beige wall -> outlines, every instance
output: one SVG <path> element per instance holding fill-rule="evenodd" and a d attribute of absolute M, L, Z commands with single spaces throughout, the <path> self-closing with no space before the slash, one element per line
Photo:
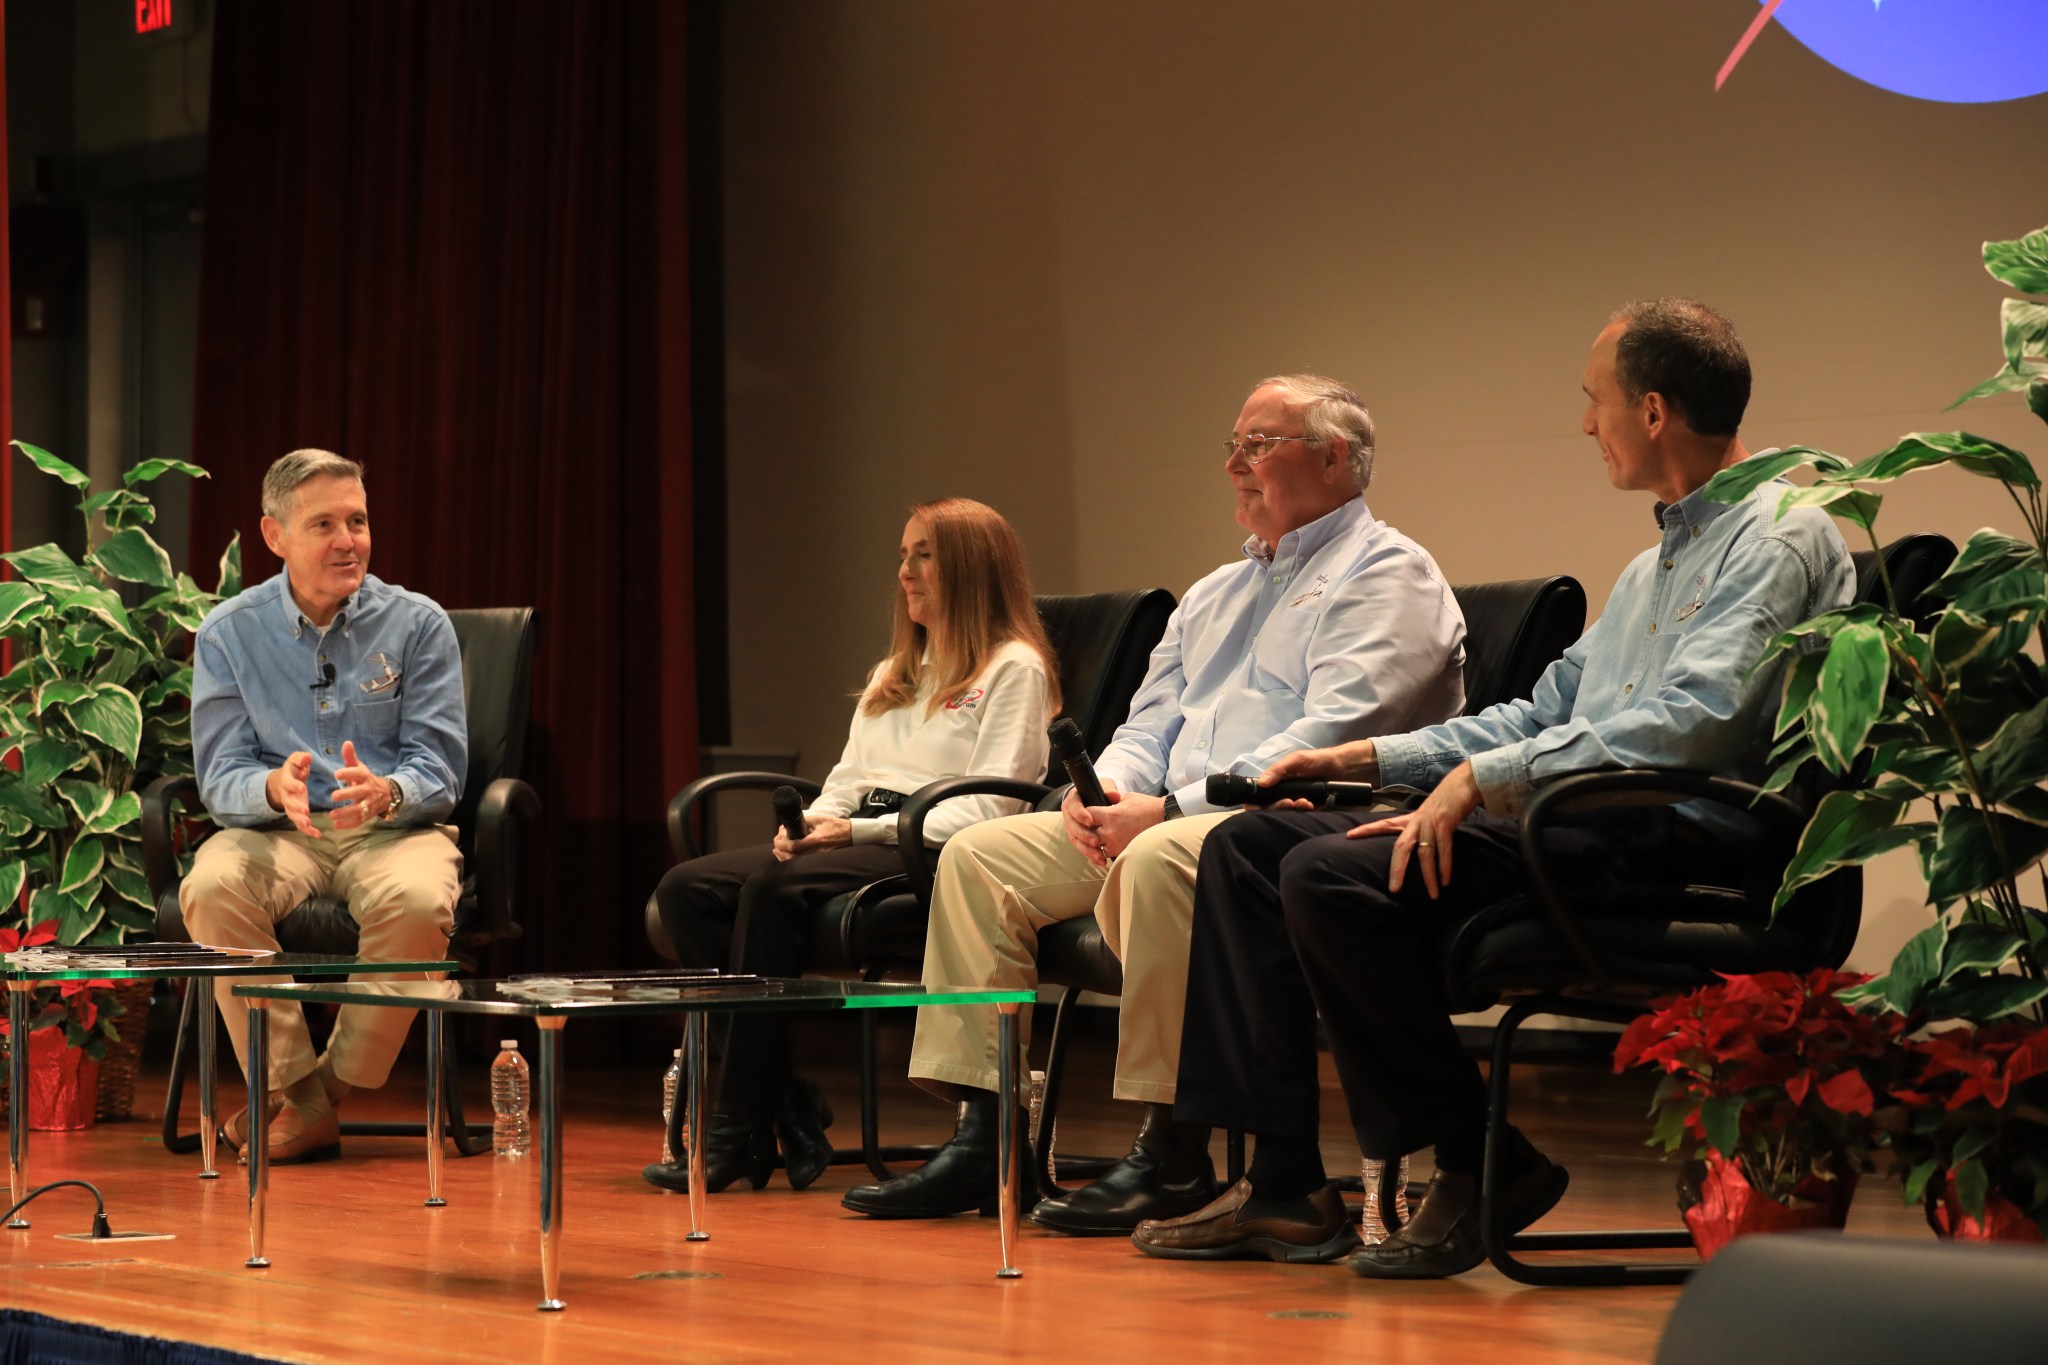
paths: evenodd
<path fill-rule="evenodd" d="M 853 689 L 879 648 L 903 504 L 945 492 L 984 498 L 1016 521 L 1043 590 L 1187 584 L 1237 546 L 1215 446 L 1251 380 L 1279 369 L 1316 368 L 1358 384 L 1382 425 L 1373 510 L 1429 545 L 1454 581 L 1573 572 L 1599 605 L 1622 564 L 1654 536 L 1646 497 L 1613 493 L 1578 422 L 1584 349 L 1611 309 L 1632 296 L 1690 292 L 1731 314 L 1749 345 L 1759 381 L 1744 434 L 1752 448 L 1797 441 L 1864 455 L 1906 430 L 1962 426 L 2048 454 L 2040 427 L 2012 396 L 1944 417 L 1941 406 L 1997 366 L 1997 287 L 1975 263 L 1978 243 L 2048 222 L 2038 183 L 2048 98 L 1994 106 L 1939 106 L 1885 93 L 1835 71 L 1774 27 L 1717 95 L 1711 77 L 1755 12 L 1754 0 L 1396 3 L 1349 0 L 748 0 L 728 6 L 727 125 L 734 739 L 744 745 L 796 745 L 813 777 L 837 755 Z M 1993 486 L 1941 472 L 1901 486 L 1880 524 L 1890 533 L 2016 525 Z M 1911 920 L 1909 868 L 1874 879 L 1873 920 Z"/>

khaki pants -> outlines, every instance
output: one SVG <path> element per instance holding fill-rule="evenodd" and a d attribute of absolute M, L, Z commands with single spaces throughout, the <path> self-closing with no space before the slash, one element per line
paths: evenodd
<path fill-rule="evenodd" d="M 1094 912 L 1124 971 L 1115 1095 L 1118 1099 L 1171 1102 L 1175 1093 L 1193 906 L 1193 886 L 1203 838 L 1234 811 L 1164 822 L 1141 833 L 1104 873 L 1066 842 L 1058 812 L 1005 817 L 975 825 L 948 840 L 940 857 L 922 977 L 928 986 L 1036 987 L 1037 934 L 1044 926 Z M 959 1098 L 959 1086 L 994 1091 L 998 1083 L 996 1011 L 993 1006 L 920 1008 L 910 1067 L 911 1076 L 942 1097 Z M 1020 1044 L 1028 1044 L 1028 1011 L 1021 1015 Z M 1017 1075 L 1023 1085 L 1029 1073 L 1020 1057 Z"/>
<path fill-rule="evenodd" d="M 374 822 L 352 829 L 334 830 L 323 812 L 313 819 L 322 836 L 314 840 L 295 830 L 222 829 L 201 843 L 179 893 L 184 921 L 194 941 L 225 946 L 279 950 L 274 925 L 312 896 L 344 899 L 360 930 L 358 956 L 372 960 L 440 959 L 445 953 L 459 891 L 461 859 L 453 826 L 391 827 Z M 328 1045 L 334 1076 L 355 1087 L 374 1088 L 385 1082 L 416 1011 L 377 1007 L 344 1007 Z M 317 1062 L 301 1009 L 271 1006 L 270 1085 L 279 1091 L 314 1073 Z M 232 1047 L 246 1072 L 248 1002 L 231 994 L 232 985 L 290 978 L 222 977 L 214 990 Z M 432 978 L 419 973 L 352 978 L 378 983 Z"/>

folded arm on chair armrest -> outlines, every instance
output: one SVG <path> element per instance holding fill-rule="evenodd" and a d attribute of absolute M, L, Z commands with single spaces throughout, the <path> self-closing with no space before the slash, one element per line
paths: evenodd
<path fill-rule="evenodd" d="M 667 824 L 673 857 L 678 863 L 702 856 L 691 817 L 698 802 L 726 790 L 770 790 L 786 785 L 795 789 L 808 801 L 815 799 L 822 791 L 820 784 L 790 775 L 759 771 L 745 771 L 711 775 L 697 779 L 678 791 L 668 805 Z"/>
<path fill-rule="evenodd" d="M 1744 812 L 1770 829 L 1795 838 L 1807 822 L 1808 812 L 1797 802 L 1777 793 L 1764 793 L 1752 783 L 1685 769 L 1640 768 L 1599 770 L 1565 775 L 1544 784 L 1526 804 L 1520 833 L 1521 850 L 1536 891 L 1549 917 L 1596 984 L 1610 979 L 1603 960 L 1586 937 L 1575 914 L 1565 900 L 1543 844 L 1543 833 L 1568 814 L 1589 809 L 1657 806 L 1705 800 Z"/>
<path fill-rule="evenodd" d="M 1046 784 L 1020 779 L 973 775 L 934 781 L 911 794 L 898 812 L 898 847 L 910 885 L 920 904 L 928 907 L 931 901 L 936 852 L 924 847 L 923 826 L 931 811 L 942 801 L 967 795 L 994 795 L 1016 799 L 1029 804 L 1040 800 L 1049 790 Z"/>
<path fill-rule="evenodd" d="M 195 813 L 204 813 L 195 777 L 171 776 L 157 779 L 148 786 L 141 797 L 141 839 L 145 875 L 153 900 L 158 900 L 180 880 L 174 834 L 177 807 L 182 807 Z"/>
<path fill-rule="evenodd" d="M 469 938 L 511 939 L 522 933 L 517 905 L 520 874 L 521 826 L 540 817 L 541 807 L 536 791 L 523 780 L 499 777 L 488 785 L 478 805 L 475 848 L 477 922 L 458 927 L 458 932 Z"/>

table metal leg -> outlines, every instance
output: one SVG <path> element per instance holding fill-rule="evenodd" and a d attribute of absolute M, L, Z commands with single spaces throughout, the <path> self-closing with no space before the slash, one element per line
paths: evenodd
<path fill-rule="evenodd" d="M 709 1241 L 709 1233 L 704 1228 L 704 1206 L 706 1190 L 706 1174 L 704 1150 L 704 1088 L 708 1062 L 706 1014 L 699 1009 L 686 1015 L 685 1033 L 688 1187 L 690 1227 L 686 1240 L 696 1242 Z"/>
<path fill-rule="evenodd" d="M 33 983 L 10 981 L 8 994 L 9 1040 L 9 1171 L 10 1205 L 18 1203 L 27 1195 L 27 1175 L 28 1045 Z M 9 1229 L 28 1229 L 30 1221 L 18 1212 L 5 1226 Z"/>
<path fill-rule="evenodd" d="M 537 1053 L 540 1138 L 540 1216 L 543 1298 L 536 1307 L 541 1311 L 553 1312 L 565 1310 L 566 1304 L 559 1296 L 559 1244 L 562 1207 L 562 1158 L 560 1132 L 561 1036 L 565 1021 L 563 1017 L 542 1017 L 535 1020 L 540 1034 Z"/>
<path fill-rule="evenodd" d="M 1016 1136 L 1017 1078 L 1016 1074 L 1018 1003 L 998 1004 L 999 1018 L 998 1140 L 997 1161 L 999 1218 L 1002 1261 L 997 1278 L 1014 1279 L 1023 1274 L 1014 1264 L 1019 1228 L 1019 1156 Z"/>
<path fill-rule="evenodd" d="M 446 1100 L 443 1090 L 443 1055 L 445 1016 L 440 1010 L 426 1010 L 426 1067 L 425 1082 L 427 1093 L 426 1132 L 428 1191 L 425 1206 L 431 1208 L 445 1207 L 446 1201 L 442 1194 L 445 1155 L 444 1148 L 444 1131 L 446 1127 Z"/>
<path fill-rule="evenodd" d="M 245 1062 L 249 1098 L 246 1111 L 245 1136 L 249 1190 L 249 1223 L 251 1256 L 244 1262 L 246 1268 L 267 1268 L 271 1264 L 264 1252 L 268 1169 L 267 1136 L 269 1119 L 268 1092 L 268 1002 L 259 999 L 249 1001 L 247 1050 Z"/>
<path fill-rule="evenodd" d="M 205 999 L 195 1002 L 198 1019 L 199 1113 L 199 1138 L 202 1167 L 198 1178 L 205 1180 L 217 1179 L 216 1159 L 218 1130 L 217 1113 L 217 1059 L 216 1030 L 217 1008 L 212 981 L 201 978 L 187 978 L 187 990 L 191 992 L 205 991 Z"/>

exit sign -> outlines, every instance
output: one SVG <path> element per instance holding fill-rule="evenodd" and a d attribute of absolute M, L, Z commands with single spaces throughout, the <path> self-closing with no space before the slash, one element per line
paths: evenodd
<path fill-rule="evenodd" d="M 129 10 L 132 21 L 132 34 L 137 41 L 147 43 L 190 37 L 197 28 L 197 11 L 201 0 L 117 0 Z"/>

